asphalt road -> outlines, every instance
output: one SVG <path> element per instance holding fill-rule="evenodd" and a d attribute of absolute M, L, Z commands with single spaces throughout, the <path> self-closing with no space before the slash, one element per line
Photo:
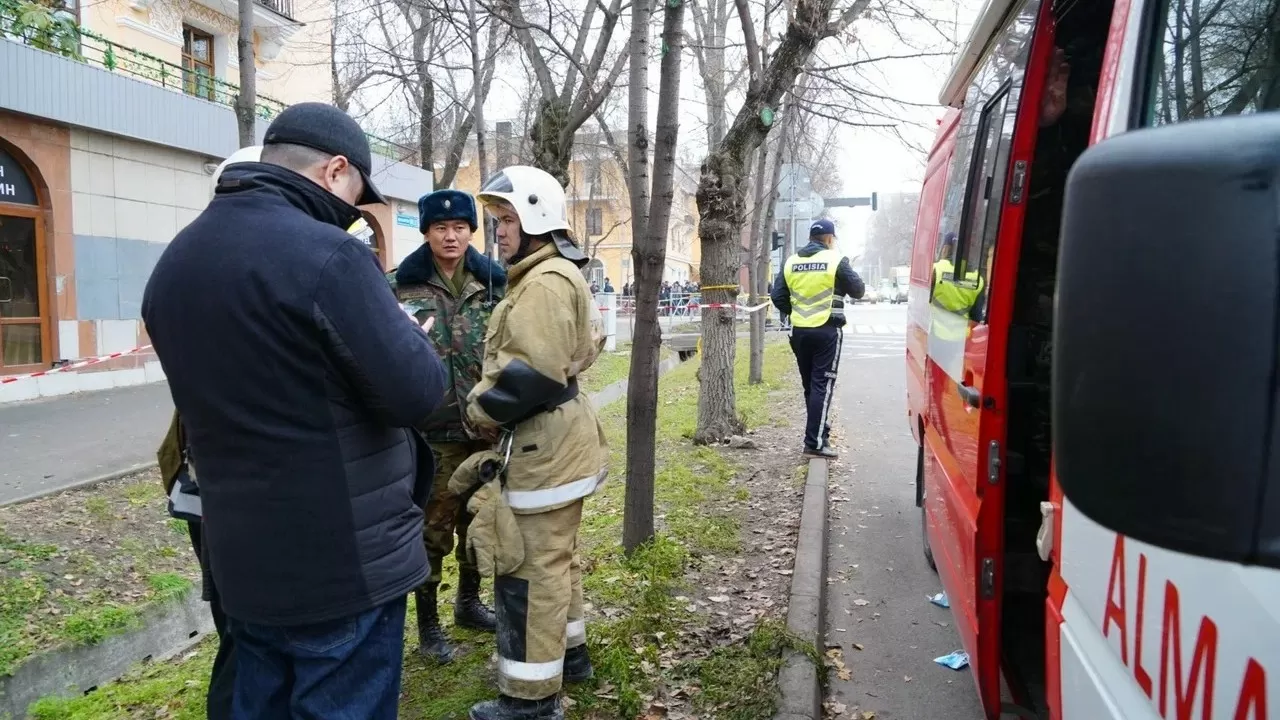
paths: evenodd
<path fill-rule="evenodd" d="M 876 720 L 980 720 L 982 716 L 970 670 L 955 671 L 934 663 L 933 659 L 961 648 L 950 611 L 930 605 L 926 597 L 942 590 L 936 575 L 928 568 L 921 551 L 919 512 L 914 503 L 915 446 L 905 419 L 904 335 L 858 332 L 857 327 L 905 326 L 905 306 L 858 306 L 850 313 L 850 331 L 846 331 L 837 387 L 838 431 L 842 457 L 831 468 L 827 620 L 828 647 L 838 647 L 850 679 L 842 680 L 836 668 L 831 672 L 828 701 L 846 705 L 844 717 L 863 718 L 852 711 L 873 712 Z"/>
<path fill-rule="evenodd" d="M 173 408 L 166 382 L 11 404 L 0 404 L 0 504 L 37 492 L 64 486 L 154 460 L 156 450 L 169 426 Z"/>

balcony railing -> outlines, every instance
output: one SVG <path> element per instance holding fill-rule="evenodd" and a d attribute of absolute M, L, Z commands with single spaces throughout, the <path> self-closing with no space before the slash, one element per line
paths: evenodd
<path fill-rule="evenodd" d="M 256 0 L 258 4 L 279 14 L 287 18 L 291 19 L 295 18 L 293 11 L 293 0 Z"/>
<path fill-rule="evenodd" d="M 77 24 L 68 17 L 58 17 L 42 4 L 19 0 L 0 0 L 0 37 L 63 56 L 69 60 L 91 65 L 231 108 L 239 94 L 239 86 L 215 77 L 193 71 L 140 50 L 113 42 Z M 366 133 L 373 152 L 399 162 L 414 155 L 411 150 L 392 141 Z M 270 121 L 288 105 L 259 92 L 256 104 L 257 117 Z M 284 14 L 292 9 L 292 0 L 257 0 L 263 5 Z"/>

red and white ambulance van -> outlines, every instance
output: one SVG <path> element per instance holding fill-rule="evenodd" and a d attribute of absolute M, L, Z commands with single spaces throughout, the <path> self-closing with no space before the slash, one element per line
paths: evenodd
<path fill-rule="evenodd" d="M 916 483 L 926 553 L 946 589 L 987 717 L 1015 716 L 1075 720 L 1280 720 L 1280 112 L 1280 53 L 1280 0 L 988 0 L 940 96 L 947 109 L 929 157 L 914 237 L 906 356 L 909 424 L 919 446 Z"/>

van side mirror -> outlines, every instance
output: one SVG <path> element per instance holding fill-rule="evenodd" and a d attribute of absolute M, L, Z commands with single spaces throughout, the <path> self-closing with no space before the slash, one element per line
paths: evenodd
<path fill-rule="evenodd" d="M 1053 441 L 1057 476 L 1067 499 L 1087 517 L 1117 532 L 1163 548 L 1221 560 L 1280 567 L 1280 304 L 1280 112 L 1190 122 L 1129 132 L 1103 142 L 1084 153 L 1068 176 L 1059 259 L 1053 358 Z"/>

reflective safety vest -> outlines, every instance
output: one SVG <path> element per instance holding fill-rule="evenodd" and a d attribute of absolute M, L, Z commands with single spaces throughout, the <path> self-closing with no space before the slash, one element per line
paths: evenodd
<path fill-rule="evenodd" d="M 950 260 L 942 259 L 933 264 L 933 301 L 944 309 L 957 313 L 967 313 L 977 300 L 984 286 L 984 281 L 975 269 L 967 273 L 964 280 L 972 286 L 963 286 L 954 281 L 954 266 Z"/>
<path fill-rule="evenodd" d="M 951 342 L 963 342 L 967 339 L 970 329 L 969 312 L 979 296 L 984 285 L 976 270 L 966 273 L 966 287 L 954 282 L 954 266 L 950 260 L 943 259 L 936 262 L 933 267 L 933 298 L 931 312 L 931 334 L 941 340 Z"/>
<path fill-rule="evenodd" d="M 843 307 L 834 308 L 836 271 L 843 257 L 836 250 L 826 249 L 806 258 L 796 254 L 789 258 L 784 268 L 784 276 L 790 296 L 792 305 L 790 318 L 793 328 L 814 328 L 823 326 L 834 315 L 843 316 Z"/>

